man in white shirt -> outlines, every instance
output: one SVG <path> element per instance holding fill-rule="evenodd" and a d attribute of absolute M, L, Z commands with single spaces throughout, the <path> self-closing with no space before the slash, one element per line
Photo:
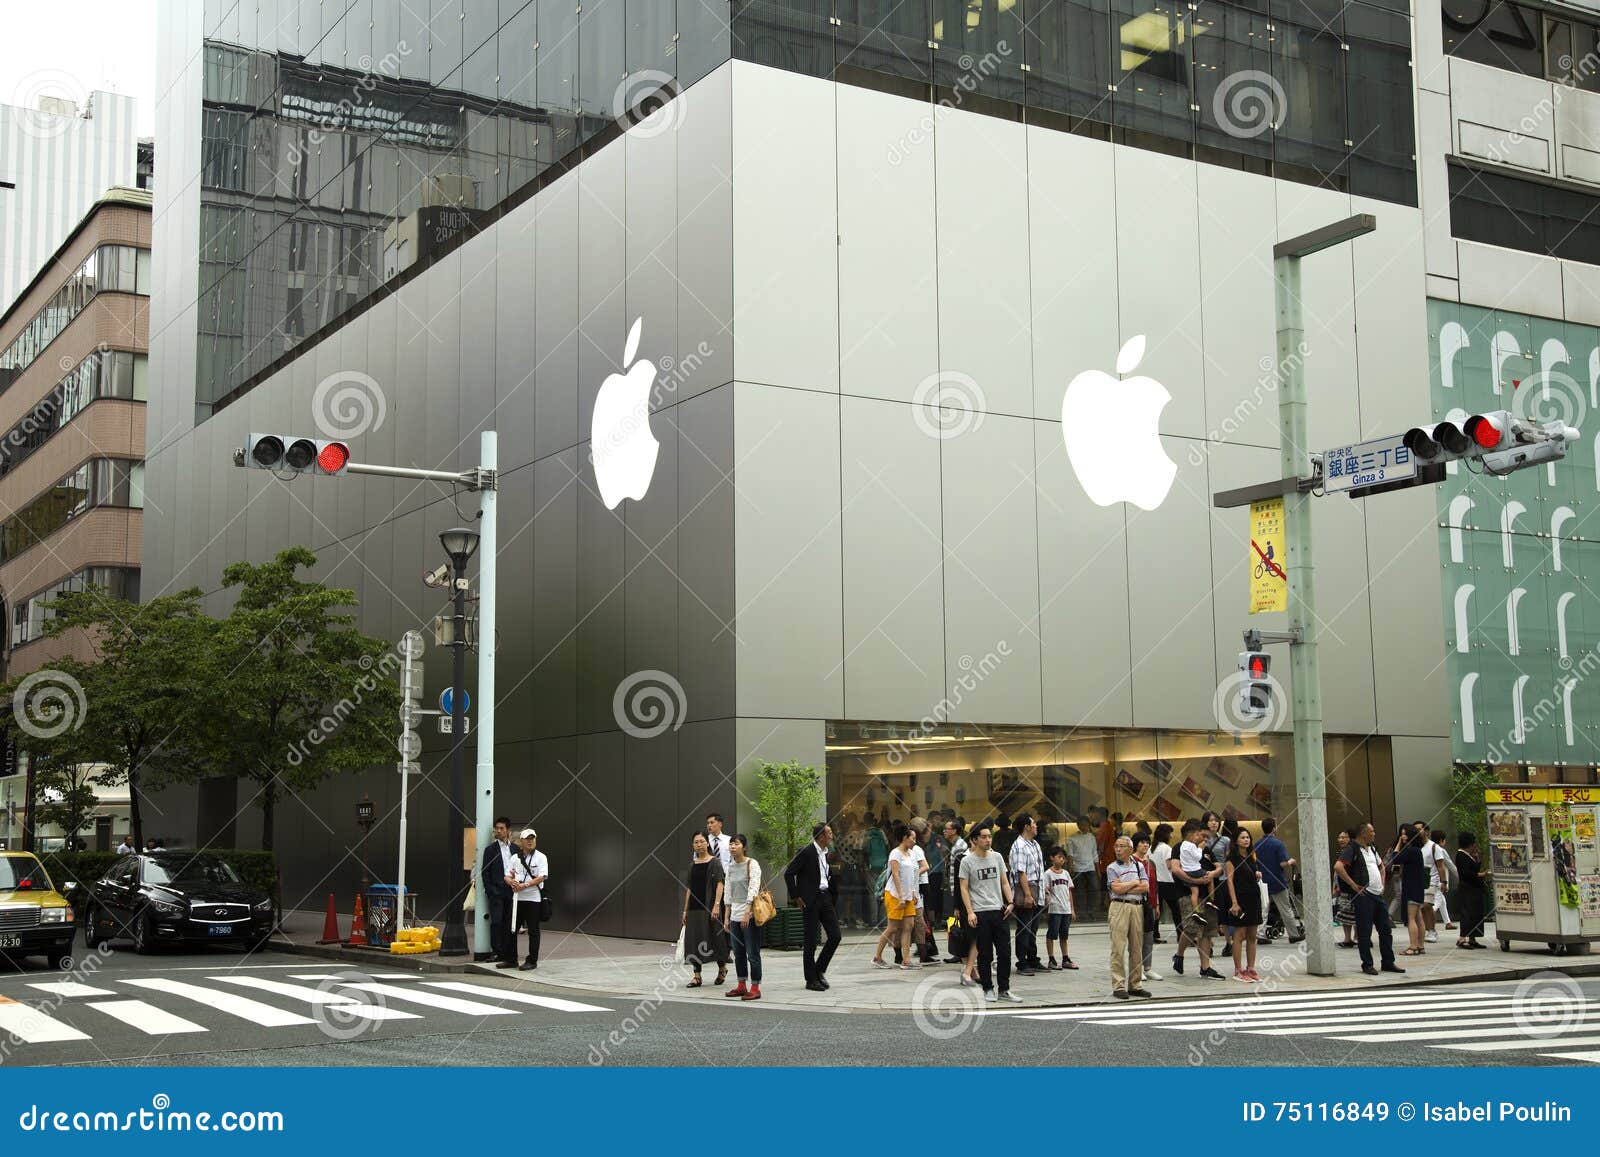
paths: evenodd
<path fill-rule="evenodd" d="M 1443 923 L 1447 929 L 1456 927 L 1449 912 L 1447 896 L 1454 883 L 1455 868 L 1452 860 L 1444 845 L 1449 835 L 1441 829 L 1434 829 L 1432 833 L 1434 852 L 1434 860 L 1430 867 L 1430 891 L 1428 897 L 1431 907 L 1424 908 L 1425 920 L 1431 914 L 1432 918 L 1429 922 L 1430 933 L 1438 923 Z"/>
<path fill-rule="evenodd" d="M 724 823 L 721 813 L 711 812 L 705 817 L 707 838 L 710 852 L 720 860 L 725 874 L 732 863 L 729 837 L 723 833 Z M 727 914 L 723 913 L 724 922 Z"/>
<path fill-rule="evenodd" d="M 510 840 L 509 817 L 497 817 L 493 826 L 493 839 L 483 851 L 481 862 L 482 896 L 478 902 L 485 918 L 490 922 L 491 951 L 499 968 L 508 969 L 517 967 L 515 938 L 511 933 L 514 914 L 511 907 L 515 895 L 506 881 L 512 874 L 513 850 Z"/>
<path fill-rule="evenodd" d="M 1378 975 L 1381 970 L 1372 963 L 1372 930 L 1377 927 L 1382 972 L 1402 973 L 1406 971 L 1396 965 L 1393 951 L 1391 919 L 1383 898 L 1385 880 L 1380 857 L 1372 846 L 1375 830 L 1369 822 L 1360 826 L 1355 838 L 1340 855 L 1335 864 L 1335 874 L 1354 897 L 1357 942 L 1364 974 Z"/>
<path fill-rule="evenodd" d="M 1077 819 L 1078 831 L 1067 839 L 1066 844 L 1071 872 L 1075 878 L 1074 899 L 1080 913 L 1092 914 L 1096 905 L 1095 897 L 1099 893 L 1101 886 L 1097 880 L 1097 861 L 1098 849 L 1092 820 L 1085 816 Z"/>
<path fill-rule="evenodd" d="M 125 836 L 116 849 L 117 856 L 132 854 L 134 850 L 130 842 L 130 838 Z"/>
<path fill-rule="evenodd" d="M 528 953 L 519 970 L 537 969 L 542 909 L 542 889 L 548 879 L 548 860 L 536 847 L 537 834 L 533 828 L 526 828 L 519 833 L 519 848 L 512 856 L 508 885 L 515 895 L 514 916 L 510 932 L 510 951 L 515 958 L 518 931 L 525 928 L 528 933 Z"/>

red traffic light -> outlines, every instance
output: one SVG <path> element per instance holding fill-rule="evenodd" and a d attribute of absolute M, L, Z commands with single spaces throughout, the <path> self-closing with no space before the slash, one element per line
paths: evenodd
<path fill-rule="evenodd" d="M 1504 433 L 1490 418 L 1480 415 L 1475 415 L 1466 421 L 1466 433 L 1482 448 L 1491 449 L 1499 445 Z"/>
<path fill-rule="evenodd" d="M 1254 679 L 1266 678 L 1268 673 L 1269 661 L 1266 656 L 1257 654 L 1250 657 L 1249 662 L 1249 676 Z"/>
<path fill-rule="evenodd" d="M 350 460 L 350 453 L 348 447 L 342 442 L 329 442 L 321 448 L 317 456 L 317 465 L 322 471 L 332 474 L 342 471 Z"/>

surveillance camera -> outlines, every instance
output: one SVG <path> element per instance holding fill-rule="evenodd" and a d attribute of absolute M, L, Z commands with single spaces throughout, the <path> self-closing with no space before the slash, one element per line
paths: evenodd
<path fill-rule="evenodd" d="M 447 561 L 431 572 L 425 572 L 422 580 L 427 587 L 435 588 L 445 585 L 448 580 L 450 571 L 450 565 Z"/>

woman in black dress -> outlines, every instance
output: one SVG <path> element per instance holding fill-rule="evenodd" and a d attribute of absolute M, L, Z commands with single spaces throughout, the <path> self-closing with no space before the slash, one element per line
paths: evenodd
<path fill-rule="evenodd" d="M 685 962 L 692 965 L 694 976 L 686 987 L 699 987 L 703 983 L 701 973 L 703 962 L 715 962 L 719 966 L 715 984 L 722 985 L 726 978 L 727 952 L 720 915 L 722 906 L 725 877 L 720 858 L 710 854 L 708 842 L 704 833 L 696 832 L 693 838 L 693 856 L 685 881 L 686 890 L 683 917 Z"/>
<path fill-rule="evenodd" d="M 1234 978 L 1246 982 L 1262 980 L 1255 968 L 1257 956 L 1257 932 L 1262 919 L 1260 877 L 1255 856 L 1253 836 L 1248 829 L 1241 828 L 1233 835 L 1226 862 L 1226 887 L 1229 904 L 1227 922 L 1233 926 L 1232 953 L 1235 966 Z"/>
<path fill-rule="evenodd" d="M 1407 824 L 1400 827 L 1391 858 L 1392 868 L 1400 873 L 1400 908 L 1407 927 L 1410 945 L 1402 954 L 1412 956 L 1423 954 L 1425 930 L 1422 911 L 1427 870 L 1421 851 L 1422 837 L 1414 826 Z"/>
<path fill-rule="evenodd" d="M 1486 878 L 1490 873 L 1481 869 L 1481 858 L 1475 835 L 1469 831 L 1459 835 L 1455 862 L 1459 876 L 1458 899 L 1460 911 L 1460 935 L 1457 941 L 1457 948 L 1480 949 L 1486 947 L 1477 940 L 1482 935 L 1486 909 Z"/>

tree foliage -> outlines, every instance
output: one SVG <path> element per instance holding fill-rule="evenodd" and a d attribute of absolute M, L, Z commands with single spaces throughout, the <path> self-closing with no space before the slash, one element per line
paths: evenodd
<path fill-rule="evenodd" d="M 142 840 L 142 794 L 164 783 L 191 781 L 203 772 L 200 735 L 212 694 L 205 667 L 216 625 L 200 611 L 198 588 L 133 604 L 93 587 L 85 591 L 60 593 L 52 602 L 53 617 L 44 624 L 47 638 L 80 629 L 93 650 L 94 662 L 63 656 L 46 669 L 9 682 L 5 689 L 24 723 L 19 741 L 50 775 L 67 775 L 66 768 L 96 765 L 93 780 L 103 786 L 129 786 L 131 829 L 136 842 Z"/>
<path fill-rule="evenodd" d="M 297 572 L 316 565 L 316 556 L 305 547 L 293 547 L 262 564 L 236 563 L 224 569 L 223 586 L 239 591 L 233 610 L 216 628 L 217 691 L 225 698 L 210 731 L 217 766 L 253 782 L 263 815 L 263 850 L 272 850 L 277 802 L 313 788 L 332 775 L 394 760 L 399 692 L 394 676 L 401 662 L 388 644 L 354 629 L 355 592 L 302 579 Z"/>
<path fill-rule="evenodd" d="M 758 848 L 764 855 L 774 858 L 780 857 L 786 866 L 810 837 L 810 830 L 827 806 L 821 773 L 813 766 L 805 766 L 791 760 L 781 763 L 762 761 L 757 771 L 757 788 L 754 806 L 763 823 L 755 837 Z"/>

